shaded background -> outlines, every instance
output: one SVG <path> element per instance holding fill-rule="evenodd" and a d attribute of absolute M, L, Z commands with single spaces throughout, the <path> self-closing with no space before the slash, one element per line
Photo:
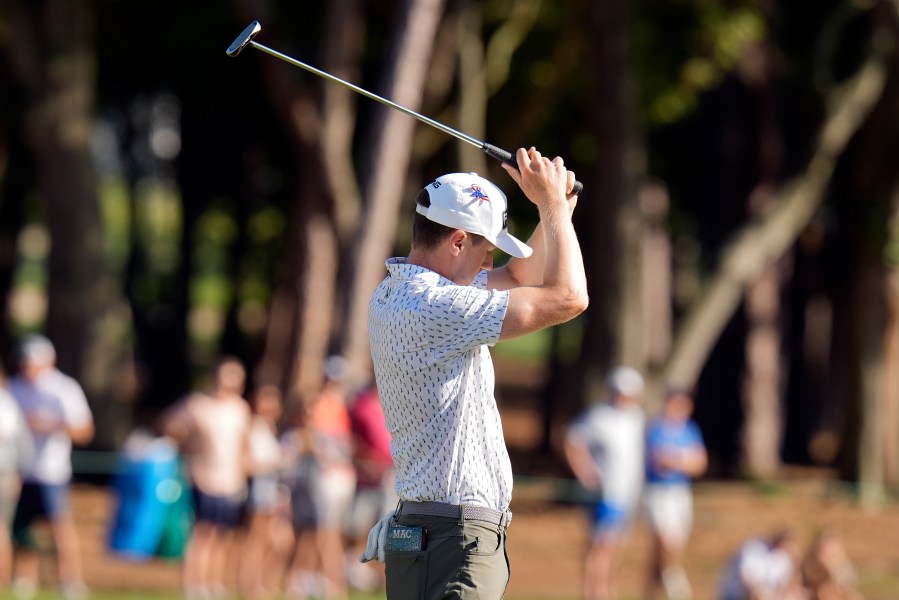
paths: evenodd
<path fill-rule="evenodd" d="M 255 0 L 229 2 L 2 0 L 0 18 L 0 357 L 12 371 L 16 339 L 28 332 L 45 331 L 58 346 L 60 367 L 83 383 L 99 423 L 95 450 L 115 449 L 134 426 L 145 423 L 203 379 L 218 354 L 235 354 L 249 365 L 252 384 L 276 383 L 294 400 L 317 389 L 326 356 L 345 354 L 360 385 L 368 375 L 365 307 L 388 256 L 406 253 L 412 200 L 423 183 L 445 171 L 475 170 L 498 180 L 510 197 L 513 230 L 523 235 L 537 214 L 495 162 L 416 121 L 252 49 L 230 59 L 224 50 L 251 19 L 262 21 L 257 40 L 507 150 L 535 144 L 544 154 L 561 155 L 586 185 L 575 217 L 589 273 L 591 307 L 573 323 L 495 348 L 502 408 L 527 412 L 536 424 L 525 452 L 514 460 L 519 475 L 565 474 L 557 458 L 558 432 L 575 411 L 597 397 L 604 372 L 620 362 L 639 367 L 651 381 L 650 411 L 667 383 L 697 385 L 697 417 L 711 451 L 711 479 L 778 479 L 788 466 L 814 467 L 812 475 L 848 481 L 866 506 L 881 506 L 899 483 L 899 224 L 896 183 L 898 2 L 889 0 L 792 2 L 695 0 L 574 2 L 488 0 L 303 3 Z"/>

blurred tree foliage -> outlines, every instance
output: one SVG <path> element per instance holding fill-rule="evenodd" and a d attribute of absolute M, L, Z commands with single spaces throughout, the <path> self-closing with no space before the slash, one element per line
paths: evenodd
<path fill-rule="evenodd" d="M 348 353 L 357 378 L 366 376 L 364 305 L 386 254 L 406 252 L 411 199 L 422 183 L 446 170 L 475 169 L 504 182 L 500 166 L 437 131 L 251 49 L 232 59 L 223 50 L 251 18 L 263 22 L 262 42 L 504 148 L 531 145 L 563 157 L 586 185 L 576 216 L 590 276 L 591 308 L 585 316 L 539 337 L 548 371 L 541 404 L 545 425 L 542 449 L 552 448 L 557 426 L 597 393 L 604 371 L 620 361 L 641 367 L 658 387 L 675 375 L 698 387 L 697 409 L 719 476 L 748 472 L 741 434 L 755 407 L 769 405 L 777 433 L 765 442 L 777 460 L 838 466 L 845 476 L 898 482 L 899 468 L 884 449 L 899 445 L 896 273 L 896 82 L 897 4 L 891 0 L 831 0 L 785 3 L 762 0 L 573 1 L 527 0 L 293 3 L 276 0 L 197 1 L 5 0 L 0 6 L 0 303 L 0 355 L 12 366 L 15 338 L 28 330 L 46 330 L 61 347 L 60 365 L 86 383 L 96 410 L 108 416 L 101 445 L 114 446 L 133 423 L 144 421 L 201 381 L 218 353 L 236 354 L 250 366 L 254 383 L 270 381 L 300 395 L 315 388 L 327 353 Z M 671 293 L 641 302 L 641 245 L 649 224 L 638 199 L 649 181 L 666 191 L 665 227 L 671 247 Z M 770 325 L 777 368 L 762 398 L 742 383 L 757 376 L 752 339 Z M 744 292 L 774 280 L 774 311 L 761 313 L 744 303 Z M 507 185 L 516 232 L 532 226 L 537 212 Z M 669 331 L 650 327 L 646 302 L 671 315 Z M 670 356 L 647 355 L 646 336 L 672 340 Z M 808 212 L 784 225 L 779 219 L 803 192 Z M 781 235 L 766 255 L 751 235 L 776 231 Z M 708 309 L 715 290 L 727 290 L 727 300 Z"/>

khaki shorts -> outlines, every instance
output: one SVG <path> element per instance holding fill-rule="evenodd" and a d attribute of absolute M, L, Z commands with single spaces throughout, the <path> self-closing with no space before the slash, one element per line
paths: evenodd
<path fill-rule="evenodd" d="M 425 549 L 419 552 L 386 551 L 386 592 L 388 600 L 420 600 L 457 599 L 500 600 L 503 596 L 510 577 L 510 569 L 506 548 L 506 528 L 479 520 L 467 520 L 460 524 L 459 518 L 403 515 L 397 518 L 398 524 L 423 527 L 426 531 Z"/>
<path fill-rule="evenodd" d="M 692 529 L 693 515 L 692 493 L 689 487 L 684 485 L 649 484 L 644 491 L 644 504 L 648 520 L 652 529 L 670 546 L 674 549 L 681 549 L 686 545 Z"/>
<path fill-rule="evenodd" d="M 10 526 L 18 501 L 20 490 L 20 480 L 18 474 L 14 471 L 8 472 L 0 472 L 0 524 Z"/>

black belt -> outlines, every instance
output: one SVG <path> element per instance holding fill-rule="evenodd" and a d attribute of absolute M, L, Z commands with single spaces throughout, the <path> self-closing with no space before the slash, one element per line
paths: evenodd
<path fill-rule="evenodd" d="M 468 520 L 478 520 L 501 526 L 506 526 L 511 522 L 512 516 L 511 511 L 502 511 L 482 506 L 469 504 L 459 505 L 430 501 L 417 502 L 413 501 L 401 501 L 400 506 L 396 513 L 398 515 L 418 515 L 444 517 L 461 518 Z"/>

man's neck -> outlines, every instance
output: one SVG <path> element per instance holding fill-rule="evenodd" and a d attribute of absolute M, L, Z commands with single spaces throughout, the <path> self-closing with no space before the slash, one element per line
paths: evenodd
<path fill-rule="evenodd" d="M 405 259 L 406 263 L 418 266 L 427 269 L 436 273 L 447 279 L 452 279 L 450 270 L 447 265 L 443 265 L 440 261 L 436 259 L 435 254 L 419 250 L 413 249 Z"/>

